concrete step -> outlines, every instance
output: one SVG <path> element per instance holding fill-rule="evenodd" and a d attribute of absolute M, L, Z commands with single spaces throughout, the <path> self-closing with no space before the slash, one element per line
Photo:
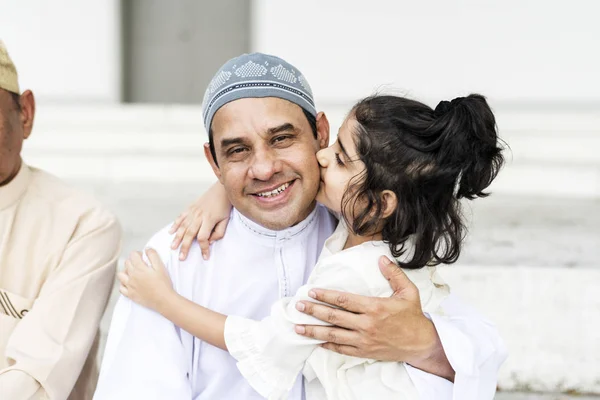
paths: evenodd
<path fill-rule="evenodd" d="M 537 393 L 515 392 L 498 392 L 494 398 L 496 400 L 596 400 L 600 399 L 600 396 L 592 395 L 584 395 L 575 393 L 571 394 L 553 393 Z"/>
<path fill-rule="evenodd" d="M 477 265 L 463 266 L 441 267 L 441 273 L 450 285 L 453 291 L 496 324 L 509 350 L 509 356 L 500 371 L 498 386 L 501 390 L 555 392 L 600 393 L 600 365 L 598 358 L 600 347 L 598 332 L 600 328 L 600 298 L 597 294 L 600 269 L 571 269 L 546 267 L 510 266 L 485 267 Z"/>

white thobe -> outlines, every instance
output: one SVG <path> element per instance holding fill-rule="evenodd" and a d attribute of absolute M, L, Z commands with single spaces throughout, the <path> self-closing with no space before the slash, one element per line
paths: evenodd
<path fill-rule="evenodd" d="M 178 261 L 178 251 L 170 250 L 171 236 L 166 228 L 156 234 L 146 246 L 157 250 L 171 276 L 175 290 L 188 299 L 221 313 L 259 320 L 269 316 L 271 305 L 281 298 L 293 295 L 308 279 L 325 241 L 334 231 L 336 221 L 322 206 L 318 206 L 307 219 L 293 227 L 280 231 L 270 231 L 249 220 L 234 209 L 224 238 L 212 244 L 210 260 L 203 261 L 199 246 L 193 246 L 186 261 Z M 203 342 L 177 327 L 161 316 L 122 297 L 115 307 L 95 398 L 96 400 L 155 399 L 195 400 L 206 399 L 255 399 L 262 398 L 245 380 L 236 365 L 236 360 L 226 352 Z M 452 397 L 456 400 L 491 400 L 495 391 L 497 371 L 506 356 L 503 344 L 495 327 L 451 294 L 440 305 L 444 315 L 431 315 L 450 363 L 457 372 Z M 426 386 L 442 379 L 415 369 L 410 376 L 421 393 L 428 393 Z M 289 399 L 299 400 L 303 398 L 302 386 L 299 378 L 290 392 Z"/>
<path fill-rule="evenodd" d="M 324 242 L 334 229 L 337 222 L 324 207 L 318 206 L 305 220 L 290 228 L 280 231 L 271 231 L 260 226 L 233 210 L 224 238 L 212 244 L 210 260 L 203 260 L 198 246 L 193 246 L 186 261 L 178 261 L 178 251 L 170 251 L 171 236 L 165 228 L 153 237 L 147 246 L 157 250 L 171 275 L 174 287 L 184 297 L 220 313 L 242 315 L 249 318 L 262 319 L 268 315 L 271 304 L 280 298 L 292 295 L 306 281 L 316 262 Z M 158 314 L 137 305 L 125 298 L 120 298 L 114 311 L 95 400 L 149 399 L 258 399 L 262 398 L 244 379 L 237 369 L 236 360 L 225 351 L 207 344 L 175 326 Z M 300 378 L 292 394 L 296 400 L 301 398 L 302 386 Z"/>

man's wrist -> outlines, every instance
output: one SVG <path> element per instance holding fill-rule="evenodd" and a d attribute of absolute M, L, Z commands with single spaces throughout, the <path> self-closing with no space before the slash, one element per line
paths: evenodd
<path fill-rule="evenodd" d="M 418 336 L 421 340 L 416 349 L 415 355 L 412 360 L 406 362 L 414 367 L 441 377 L 453 382 L 454 380 L 455 372 L 448 361 L 439 336 L 433 322 L 424 316 L 422 328 L 418 330 Z"/>
<path fill-rule="evenodd" d="M 438 346 L 441 346 L 434 324 L 427 318 L 423 315 L 423 320 L 420 328 L 415 332 L 418 342 L 418 343 L 415 347 L 414 355 L 411 360 L 407 360 L 408 363 L 414 366 L 414 364 L 421 364 L 430 360 L 434 359 L 436 354 L 439 350 Z"/>

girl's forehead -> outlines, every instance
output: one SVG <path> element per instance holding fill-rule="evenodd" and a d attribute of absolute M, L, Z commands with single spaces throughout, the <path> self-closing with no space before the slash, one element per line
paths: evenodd
<path fill-rule="evenodd" d="M 353 136 L 356 132 L 356 124 L 358 124 L 355 118 L 347 117 L 343 122 L 339 129 L 338 133 L 338 137 L 340 137 L 342 141 L 343 139 L 345 146 L 347 141 L 348 142 L 347 146 L 354 148 L 354 143 Z"/>

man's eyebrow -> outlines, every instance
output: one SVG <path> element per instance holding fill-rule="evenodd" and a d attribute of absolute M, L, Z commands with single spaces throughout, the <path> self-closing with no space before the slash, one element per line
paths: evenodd
<path fill-rule="evenodd" d="M 269 136 L 272 136 L 278 133 L 289 131 L 296 131 L 296 129 L 293 124 L 289 123 L 285 123 L 278 126 L 270 128 L 266 131 Z"/>

